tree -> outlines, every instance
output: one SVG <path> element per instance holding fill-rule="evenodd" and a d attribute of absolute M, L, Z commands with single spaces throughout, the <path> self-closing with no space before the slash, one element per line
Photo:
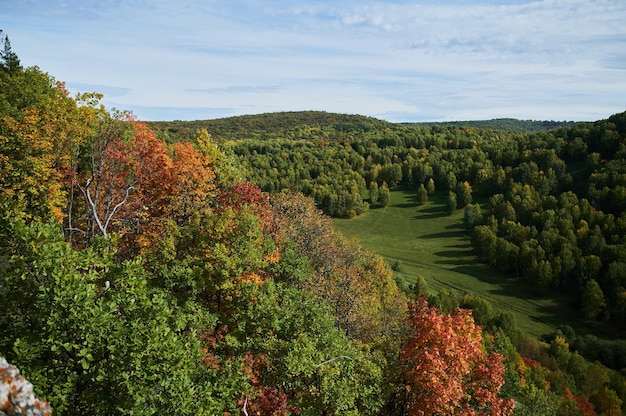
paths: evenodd
<path fill-rule="evenodd" d="M 229 188 L 238 183 L 245 182 L 248 176 L 246 170 L 239 164 L 236 156 L 231 149 L 220 146 L 213 139 L 206 129 L 199 129 L 196 133 L 193 139 L 194 144 L 199 153 L 211 162 L 211 167 L 214 172 L 217 184 L 219 188 Z"/>
<path fill-rule="evenodd" d="M 390 202 L 390 191 L 388 186 L 386 182 L 382 182 L 384 183 L 380 186 L 379 193 L 379 204 L 384 207 L 388 206 Z"/>
<path fill-rule="evenodd" d="M 215 174 L 211 167 L 213 162 L 209 157 L 195 150 L 189 142 L 179 142 L 174 144 L 173 148 L 171 181 L 172 190 L 170 200 L 166 202 L 170 207 L 162 207 L 163 213 L 180 225 L 186 224 L 192 216 L 197 215 L 204 216 L 209 214 L 211 210 L 211 205 L 216 195 Z"/>
<path fill-rule="evenodd" d="M 622 414 L 622 400 L 618 396 L 615 391 L 605 386 L 591 398 L 591 402 L 592 402 L 597 410 L 601 415 L 612 416 L 618 416 Z"/>
<path fill-rule="evenodd" d="M 143 268 L 140 260 L 113 262 L 111 251 L 96 242 L 86 249 L 73 249 L 66 241 L 58 225 L 37 223 L 25 224 L 23 219 L 3 216 L 0 220 L 0 235 L 4 243 L 0 249 L 0 294 L 5 301 L 0 319 L 0 350 L 5 351 L 11 361 L 20 366 L 59 414 L 154 414 L 160 411 L 171 414 L 192 414 L 204 408 L 205 414 L 217 414 L 230 407 L 231 411 L 236 410 L 236 398 L 246 385 L 245 377 L 237 376 L 237 363 L 231 363 L 232 372 L 219 371 L 205 364 L 198 332 L 203 328 L 214 326 L 216 317 L 192 306 L 176 307 L 168 292 L 149 284 L 151 277 Z"/>
<path fill-rule="evenodd" d="M 456 188 L 457 184 L 457 178 L 453 171 L 449 171 L 446 176 L 446 182 L 447 188 L 448 190 L 453 192 Z"/>
<path fill-rule="evenodd" d="M 474 226 L 478 225 L 482 222 L 483 218 L 482 212 L 481 208 L 479 204 L 467 204 L 464 209 L 464 219 L 463 221 L 467 229 L 470 230 L 474 228 Z"/>
<path fill-rule="evenodd" d="M 52 215 L 61 221 L 66 203 L 66 196 L 62 184 L 63 178 L 67 172 L 71 172 L 78 144 L 82 143 L 91 133 L 85 112 L 79 108 L 74 100 L 68 97 L 63 85 L 55 82 L 51 77 L 34 67 L 8 76 L 0 71 L 0 195 L 12 201 L 21 201 L 33 220 L 46 220 Z"/>
<path fill-rule="evenodd" d="M 129 165 L 132 159 L 130 153 L 130 144 L 121 139 L 127 134 L 129 126 L 123 122 L 127 115 L 118 113 L 110 114 L 102 107 L 98 110 L 99 116 L 95 118 L 92 137 L 77 150 L 78 158 L 73 167 L 74 171 L 70 175 L 72 191 L 76 187 L 76 193 L 83 195 L 82 205 L 71 199 L 68 213 L 69 233 L 79 232 L 83 239 L 84 244 L 97 235 L 106 236 L 110 233 L 110 226 L 115 226 L 115 231 L 121 231 L 124 221 L 117 221 L 121 214 L 120 209 L 126 204 L 130 204 L 136 199 L 134 195 L 130 196 L 137 191 L 135 178 Z M 74 214 L 72 211 L 78 207 L 82 208 L 82 212 Z M 70 241 L 75 241 L 70 234 Z"/>
<path fill-rule="evenodd" d="M 458 203 L 458 208 L 463 208 L 472 202 L 472 189 L 470 185 L 467 181 L 457 183 L 456 191 Z"/>
<path fill-rule="evenodd" d="M 20 61 L 16 54 L 12 51 L 10 42 L 8 36 L 3 34 L 3 32 L 0 28 L 0 41 L 3 45 L 3 47 L 0 51 L 0 70 L 1 70 L 11 75 L 15 74 L 17 71 L 21 70 L 21 66 Z"/>
<path fill-rule="evenodd" d="M 428 193 L 428 195 L 432 195 L 435 191 L 435 185 L 433 177 L 429 178 L 426 185 L 426 189 Z"/>
<path fill-rule="evenodd" d="M 420 184 L 420 185 L 417 191 L 417 203 L 418 205 L 422 205 L 426 203 L 428 199 L 428 193 L 426 189 L 423 184 Z"/>
<path fill-rule="evenodd" d="M 506 368 L 502 365 L 503 357 L 496 353 L 486 354 L 483 349 L 481 328 L 475 324 L 469 311 L 457 308 L 451 315 L 441 315 L 435 308 L 429 307 L 424 297 L 420 296 L 409 306 L 410 338 L 401 351 L 401 358 L 405 368 L 405 377 L 407 381 L 407 406 L 409 415 L 434 415 L 438 414 L 455 415 L 511 415 L 513 410 L 513 400 L 500 398 L 499 394 L 504 381 L 503 375 Z"/>
<path fill-rule="evenodd" d="M 373 180 L 370 184 L 369 190 L 370 194 L 370 204 L 373 206 L 377 204 L 379 200 L 379 190 L 378 183 L 374 181 Z"/>
<path fill-rule="evenodd" d="M 457 197 L 455 192 L 449 190 L 446 202 L 446 212 L 450 214 L 452 214 L 457 208 Z"/>
<path fill-rule="evenodd" d="M 285 192 L 271 196 L 277 226 L 283 229 L 280 239 L 293 241 L 299 252 L 307 258 L 313 272 L 301 286 L 329 304 L 333 309 L 338 327 L 346 331 L 349 336 L 368 343 L 397 333 L 406 309 L 404 297 L 395 284 L 392 271 L 383 259 L 375 253 L 364 249 L 355 241 L 347 241 L 334 231 L 331 219 L 323 215 L 315 206 L 313 200 L 300 194 Z"/>
<path fill-rule="evenodd" d="M 527 279 L 530 289 L 536 293 L 543 293 L 549 289 L 554 283 L 553 279 L 554 279 L 551 263 L 547 260 L 543 259 L 540 260 L 532 259 L 528 270 Z"/>
<path fill-rule="evenodd" d="M 361 350 L 336 326 L 331 306 L 309 293 L 268 280 L 259 285 L 247 284 L 236 296 L 237 307 L 219 322 L 228 337 L 216 343 L 212 353 L 220 355 L 246 356 L 251 365 L 249 371 L 254 389 L 247 393 L 249 414 L 285 415 L 292 414 L 314 415 L 333 414 L 351 414 L 376 415 L 384 399 L 382 373 L 372 354 L 365 349 Z"/>
<path fill-rule="evenodd" d="M 583 315 L 587 319 L 594 319 L 598 317 L 606 305 L 603 293 L 598 283 L 594 279 L 590 279 L 586 284 L 581 296 L 581 306 Z"/>
<path fill-rule="evenodd" d="M 473 228 L 471 235 L 472 247 L 477 254 L 481 262 L 486 263 L 494 263 L 496 258 L 497 237 L 491 228 L 486 225 L 479 225 Z"/>

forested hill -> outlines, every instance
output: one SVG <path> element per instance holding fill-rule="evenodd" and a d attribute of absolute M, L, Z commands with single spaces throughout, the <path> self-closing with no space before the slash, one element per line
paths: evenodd
<path fill-rule="evenodd" d="M 186 121 L 159 121 L 146 123 L 161 137 L 168 141 L 191 140 L 198 129 L 205 129 L 215 137 L 225 139 L 270 139 L 274 138 L 309 139 L 340 139 L 347 133 L 362 133 L 374 131 L 395 130 L 413 127 L 430 127 L 441 128 L 452 127 L 522 133 L 545 131 L 561 127 L 572 127 L 577 123 L 572 121 L 551 121 L 521 120 L 510 118 L 486 120 L 442 122 L 395 123 L 361 115 L 341 114 L 317 111 L 301 111 L 299 112 L 283 112 L 248 115 L 206 120 Z"/>
<path fill-rule="evenodd" d="M 160 121 L 146 123 L 161 137 L 168 141 L 189 140 L 193 138 L 198 129 L 206 129 L 212 136 L 223 139 L 281 139 L 288 138 L 297 139 L 301 138 L 312 139 L 334 139 L 339 138 L 341 133 L 352 132 L 363 132 L 394 127 L 395 124 L 373 118 L 359 115 L 340 114 L 318 111 L 302 111 L 300 112 L 281 112 L 239 116 L 217 119 L 189 121 Z"/>
<path fill-rule="evenodd" d="M 501 131 L 522 133 L 527 132 L 537 132 L 550 130 L 562 127 L 573 127 L 578 123 L 574 121 L 535 120 L 522 120 L 511 118 L 496 118 L 498 119 L 484 120 L 456 121 L 444 122 L 431 122 L 409 123 L 401 123 L 408 125 L 420 125 L 445 127 L 449 126 L 462 127 L 466 127 L 485 130 L 496 130 Z"/>

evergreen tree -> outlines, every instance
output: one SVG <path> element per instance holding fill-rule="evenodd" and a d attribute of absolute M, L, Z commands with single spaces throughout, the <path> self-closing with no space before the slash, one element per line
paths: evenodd
<path fill-rule="evenodd" d="M 0 70 L 6 72 L 10 75 L 15 73 L 21 69 L 20 61 L 16 54 L 12 51 L 10 41 L 8 36 L 4 35 L 2 30 L 0 28 L 0 42 L 4 45 L 0 51 Z"/>

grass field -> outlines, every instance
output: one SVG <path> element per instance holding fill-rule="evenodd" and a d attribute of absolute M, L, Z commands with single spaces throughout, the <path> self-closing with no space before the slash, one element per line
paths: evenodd
<path fill-rule="evenodd" d="M 589 328 L 582 328 L 576 312 L 566 306 L 567 300 L 540 299 L 527 292 L 522 280 L 509 278 L 478 262 L 472 251 L 468 235 L 463 226 L 463 210 L 458 210 L 452 215 L 445 214 L 445 194 L 436 192 L 424 206 L 416 206 L 415 190 L 397 189 L 391 192 L 391 201 L 388 207 L 373 209 L 355 219 L 335 219 L 335 227 L 348 238 L 356 237 L 363 246 L 379 253 L 392 265 L 400 261 L 401 265 L 395 276 L 397 280 L 413 283 L 419 274 L 426 279 L 430 292 L 436 293 L 443 289 L 460 293 L 471 293 L 490 301 L 495 308 L 512 312 L 520 329 L 532 336 L 538 337 L 551 332 L 560 324 L 570 324 L 576 331 L 588 332 Z"/>

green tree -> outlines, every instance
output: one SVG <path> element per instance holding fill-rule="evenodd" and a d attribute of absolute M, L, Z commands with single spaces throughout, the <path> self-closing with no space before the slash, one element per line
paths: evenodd
<path fill-rule="evenodd" d="M 434 179 L 431 177 L 427 180 L 426 189 L 428 193 L 428 195 L 432 195 L 435 191 L 435 186 Z"/>
<path fill-rule="evenodd" d="M 448 190 L 454 192 L 456 188 L 457 184 L 457 178 L 453 171 L 449 171 L 446 176 L 446 186 Z"/>
<path fill-rule="evenodd" d="M 428 193 L 426 189 L 423 184 L 420 184 L 418 189 L 417 190 L 417 203 L 418 205 L 422 205 L 426 203 L 428 199 Z"/>
<path fill-rule="evenodd" d="M 0 51 L 0 70 L 1 70 L 11 75 L 22 69 L 19 58 L 12 50 L 8 35 L 3 34 L 3 32 L 0 28 L 0 43 L 2 44 L 2 48 Z"/>
<path fill-rule="evenodd" d="M 481 225 L 474 227 L 474 228 L 471 234 L 471 239 L 472 245 L 480 260 L 485 263 L 491 263 L 495 262 L 496 254 L 497 237 L 491 228 L 485 225 Z"/>
<path fill-rule="evenodd" d="M 411 285 L 410 286 L 411 293 L 416 296 L 422 295 L 427 296 L 429 291 L 428 289 L 428 285 L 426 280 L 422 275 L 418 275 L 415 282 Z"/>
<path fill-rule="evenodd" d="M 581 308 L 583 315 L 586 319 L 596 319 L 600 314 L 606 305 L 604 294 L 596 280 L 592 279 L 586 282 L 586 284 L 581 296 Z"/>
<path fill-rule="evenodd" d="M 115 264 L 107 245 L 95 240 L 89 249 L 75 250 L 63 241 L 63 235 L 57 225 L 34 223 L 28 225 L 21 219 L 3 217 L 0 221 L 0 232 L 5 243 L 0 251 L 0 294 L 5 300 L 0 325 L 0 350 L 8 352 L 12 361 L 19 364 L 57 412 L 71 414 L 153 414 L 159 412 L 188 414 L 192 413 L 217 414 L 227 409 L 236 410 L 236 401 L 241 391 L 246 388 L 247 378 L 237 372 L 237 362 L 231 364 L 232 371 L 218 371 L 204 363 L 200 340 L 196 335 L 199 328 L 215 326 L 215 317 L 195 308 L 177 308 L 172 305 L 169 293 L 148 285 L 149 277 L 138 260 Z"/>
<path fill-rule="evenodd" d="M 528 271 L 527 279 L 531 290 L 538 293 L 542 293 L 549 289 L 553 283 L 553 279 L 554 277 L 550 261 L 543 260 L 533 260 Z"/>
<path fill-rule="evenodd" d="M 458 203 L 458 208 L 463 208 L 472 203 L 472 189 L 470 185 L 467 181 L 457 183 L 456 192 Z"/>
<path fill-rule="evenodd" d="M 373 206 L 377 204 L 379 200 L 379 190 L 378 183 L 374 181 L 373 180 L 370 184 L 369 188 L 370 196 L 370 204 Z"/>
<path fill-rule="evenodd" d="M 452 214 L 457 208 L 457 197 L 455 192 L 449 190 L 446 202 L 446 211 L 448 214 Z"/>
<path fill-rule="evenodd" d="M 382 182 L 384 183 L 380 186 L 379 193 L 379 202 L 381 206 L 385 207 L 389 205 L 390 201 L 390 191 L 388 186 L 386 182 Z"/>
<path fill-rule="evenodd" d="M 538 387 L 534 385 L 530 385 L 524 387 L 521 391 L 520 397 L 515 408 L 515 415 L 526 416 L 551 416 L 555 415 L 558 409 L 558 397 L 546 389 Z"/>
<path fill-rule="evenodd" d="M 267 280 L 260 285 L 247 284 L 234 301 L 237 305 L 232 314 L 224 317 L 220 324 L 228 330 L 224 342 L 217 343 L 215 352 L 221 355 L 248 355 L 256 358 L 251 369 L 258 379 L 255 392 L 249 392 L 249 404 L 251 409 L 258 408 L 265 398 L 263 386 L 276 389 L 276 394 L 283 394 L 288 407 L 297 409 L 299 414 L 310 416 L 324 414 L 334 415 L 351 414 L 376 415 L 383 403 L 382 371 L 379 365 L 367 351 L 358 349 L 336 325 L 330 306 L 308 293 Z"/>
<path fill-rule="evenodd" d="M 465 206 L 464 213 L 464 217 L 463 221 L 467 229 L 469 230 L 473 229 L 473 227 L 482 223 L 483 217 L 481 208 L 479 204 L 469 204 Z"/>

